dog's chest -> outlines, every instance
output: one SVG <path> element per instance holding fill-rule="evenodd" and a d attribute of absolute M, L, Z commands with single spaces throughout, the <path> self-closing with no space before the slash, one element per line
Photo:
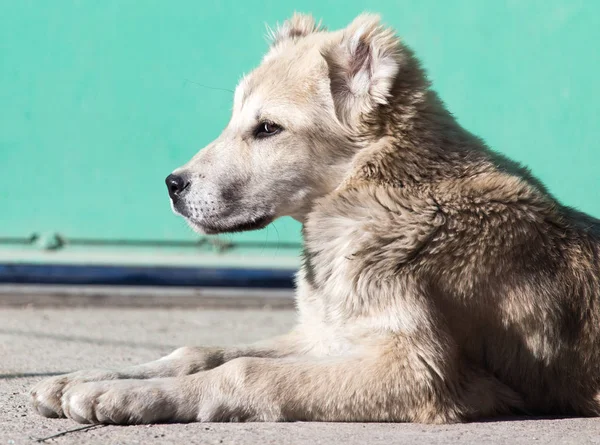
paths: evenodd
<path fill-rule="evenodd" d="M 354 256 L 358 240 L 361 236 L 360 228 L 355 222 L 347 220 L 330 220 L 328 225 L 317 234 L 305 234 L 306 241 L 303 265 L 299 275 L 300 298 L 304 300 L 304 304 L 312 306 L 322 315 L 323 319 L 332 322 L 339 319 L 344 319 L 352 315 L 350 308 L 354 308 L 360 312 L 364 309 L 359 301 L 354 301 L 358 298 L 355 286 L 356 275 L 353 270 L 356 260 Z"/>
<path fill-rule="evenodd" d="M 298 304 L 302 322 L 310 324 L 324 336 L 341 339 L 354 339 L 379 332 L 414 332 L 423 317 L 423 309 L 417 305 L 402 273 L 391 272 L 388 263 L 398 264 L 395 259 L 390 260 L 385 258 L 375 261 L 360 254 L 366 247 L 385 254 L 384 246 L 380 246 L 380 235 L 368 229 L 369 220 L 365 218 L 343 218 L 324 215 L 318 227 L 311 227 L 311 233 L 305 232 L 304 264 L 298 275 Z"/>

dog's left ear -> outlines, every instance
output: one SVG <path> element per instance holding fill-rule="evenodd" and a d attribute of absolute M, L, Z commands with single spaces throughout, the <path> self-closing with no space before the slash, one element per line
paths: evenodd
<path fill-rule="evenodd" d="M 277 25 L 275 29 L 267 27 L 267 37 L 270 41 L 272 46 L 276 46 L 277 44 L 286 40 L 292 40 L 307 36 L 312 33 L 324 30 L 320 22 L 317 23 L 313 17 L 307 14 L 302 14 L 295 12 L 292 17 L 288 19 L 281 25 Z"/>
<path fill-rule="evenodd" d="M 341 40 L 329 45 L 322 50 L 322 54 L 327 62 L 329 70 L 331 90 L 338 118 L 346 124 L 353 125 L 363 115 L 373 111 L 378 105 L 387 104 L 391 93 L 391 89 L 399 69 L 400 56 L 399 47 L 400 43 L 393 31 L 381 25 L 379 16 L 367 14 L 363 14 L 355 19 L 343 32 Z"/>

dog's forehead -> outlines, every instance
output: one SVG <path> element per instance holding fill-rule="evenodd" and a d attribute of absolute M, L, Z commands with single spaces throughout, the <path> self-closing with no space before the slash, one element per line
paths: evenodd
<path fill-rule="evenodd" d="M 326 70 L 320 60 L 302 57 L 296 58 L 287 55 L 272 58 L 266 61 L 250 73 L 242 78 L 235 90 L 233 111 L 234 115 L 242 115 L 249 119 L 259 115 L 262 111 L 274 112 L 291 107 L 298 108 L 318 102 L 318 98 L 328 83 Z"/>
<path fill-rule="evenodd" d="M 235 96 L 236 103 L 240 105 L 256 93 L 269 95 L 267 96 L 271 98 L 283 98 L 294 97 L 298 94 L 298 90 L 307 89 L 318 80 L 317 76 L 307 68 L 302 60 L 294 61 L 287 57 L 279 57 L 261 65 L 243 78 L 239 83 L 236 89 Z"/>
<path fill-rule="evenodd" d="M 268 91 L 260 90 L 253 90 L 241 103 L 235 105 L 229 127 L 235 131 L 244 131 L 262 121 L 269 121 L 274 122 L 289 128 L 293 127 L 298 128 L 309 125 L 312 114 L 307 108 L 308 101 L 304 100 L 293 99 L 291 96 L 283 97 L 276 95 L 270 95 Z"/>

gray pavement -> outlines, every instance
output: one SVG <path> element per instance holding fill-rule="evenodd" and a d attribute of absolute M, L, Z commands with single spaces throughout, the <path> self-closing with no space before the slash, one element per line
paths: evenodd
<path fill-rule="evenodd" d="M 179 346 L 189 344 L 224 345 L 251 341 L 284 332 L 294 321 L 293 311 L 265 309 L 239 310 L 153 308 L 102 307 L 72 308 L 4 307 L 0 309 L 0 444 L 33 444 L 36 438 L 42 438 L 81 426 L 69 420 L 41 418 L 30 408 L 26 393 L 31 386 L 45 376 L 91 367 L 114 367 L 156 359 Z M 431 426 L 411 424 L 329 424 L 325 423 L 249 424 L 184 424 L 122 427 L 109 426 L 71 433 L 45 442 L 59 444 L 366 444 L 414 443 L 449 444 L 457 443 L 548 444 L 600 444 L 600 419 L 534 419 L 530 420 L 510 420 L 443 426 Z"/>

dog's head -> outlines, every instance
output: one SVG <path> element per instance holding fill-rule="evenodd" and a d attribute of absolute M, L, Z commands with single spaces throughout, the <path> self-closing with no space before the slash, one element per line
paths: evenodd
<path fill-rule="evenodd" d="M 357 149 L 367 142 L 368 128 L 377 109 L 387 104 L 402 59 L 399 41 L 391 31 L 381 26 L 377 16 L 361 15 L 342 31 L 326 32 L 309 16 L 296 14 L 271 34 L 271 46 L 261 65 L 242 80 L 236 88 L 231 120 L 220 136 L 166 179 L 174 210 L 186 218 L 193 228 L 203 233 L 220 233 L 262 228 L 280 216 L 291 216 L 302 221 L 316 199 L 330 192 L 340 184 Z"/>

